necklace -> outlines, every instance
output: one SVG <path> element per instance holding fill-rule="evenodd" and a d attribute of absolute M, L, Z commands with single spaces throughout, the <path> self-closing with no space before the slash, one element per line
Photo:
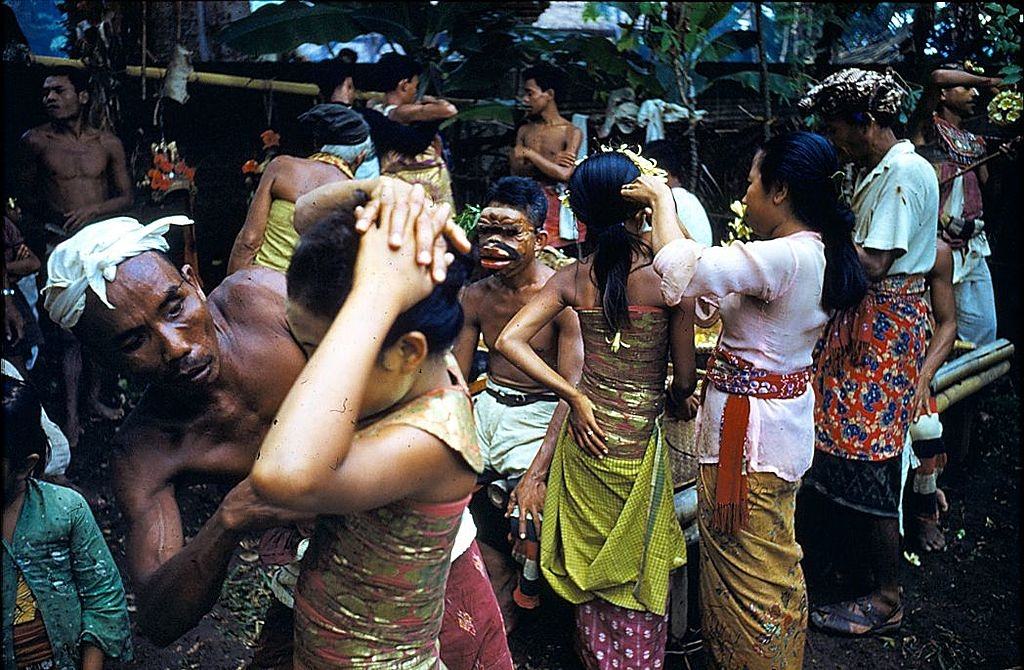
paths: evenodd
<path fill-rule="evenodd" d="M 316 152 L 308 157 L 308 160 L 312 160 L 321 162 L 332 165 L 343 173 L 350 179 L 354 179 L 354 175 L 348 165 L 341 159 L 331 154 L 324 152 Z"/>
<path fill-rule="evenodd" d="M 958 128 L 936 114 L 933 118 L 935 127 L 948 155 L 957 163 L 963 165 L 969 165 L 985 155 L 985 146 L 984 139 L 967 131 Z"/>

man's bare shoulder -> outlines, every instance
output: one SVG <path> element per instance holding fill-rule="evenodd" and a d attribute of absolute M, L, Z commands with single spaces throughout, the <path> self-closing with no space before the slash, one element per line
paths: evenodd
<path fill-rule="evenodd" d="M 123 144 L 119 138 L 114 134 L 104 130 L 94 129 L 96 139 L 98 139 L 101 145 L 110 150 L 117 149 L 123 151 Z"/>
<path fill-rule="evenodd" d="M 287 293 L 286 277 L 283 273 L 263 267 L 248 267 L 237 271 L 227 277 L 210 293 L 210 300 L 223 311 L 235 313 L 240 309 L 249 310 L 255 303 L 261 306 L 272 305 L 279 307 L 283 315 L 284 303 Z"/>
<path fill-rule="evenodd" d="M 179 440 L 189 421 L 175 421 L 173 416 L 168 414 L 169 408 L 175 405 L 173 399 L 167 396 L 159 386 L 151 385 L 144 392 L 138 403 L 131 411 L 117 430 L 112 441 L 114 451 L 120 460 L 127 460 L 135 464 L 131 469 L 137 469 L 138 463 L 156 458 L 164 464 L 172 452 L 175 442 Z"/>
<path fill-rule="evenodd" d="M 52 138 L 53 134 L 49 124 L 44 124 L 39 126 L 26 130 L 22 135 L 19 141 L 22 145 L 33 149 L 37 149 L 42 147 Z"/>

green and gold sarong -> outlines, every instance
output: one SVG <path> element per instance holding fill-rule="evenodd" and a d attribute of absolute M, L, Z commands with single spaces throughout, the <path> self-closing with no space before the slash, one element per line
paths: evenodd
<path fill-rule="evenodd" d="M 547 581 L 560 596 L 577 605 L 598 597 L 620 607 L 665 614 L 668 595 L 670 571 L 686 564 L 685 542 L 673 509 L 673 489 L 667 449 L 662 438 L 660 416 L 663 411 L 668 342 L 668 314 L 663 309 L 630 307 L 632 324 L 617 335 L 609 332 L 601 310 L 579 310 L 585 350 L 584 372 L 579 387 L 595 404 L 595 418 L 608 437 L 609 455 L 599 460 L 579 447 L 563 425 L 549 474 L 541 537 L 541 569 Z"/>

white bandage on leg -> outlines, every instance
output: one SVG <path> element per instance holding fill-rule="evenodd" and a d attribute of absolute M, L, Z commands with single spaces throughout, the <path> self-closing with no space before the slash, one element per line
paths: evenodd
<path fill-rule="evenodd" d="M 936 492 L 937 484 L 937 473 L 933 472 L 928 474 L 915 473 L 913 484 L 913 492 L 921 495 L 933 494 Z"/>

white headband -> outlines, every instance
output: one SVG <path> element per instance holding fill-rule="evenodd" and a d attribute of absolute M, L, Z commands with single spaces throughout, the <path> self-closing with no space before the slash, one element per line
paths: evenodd
<path fill-rule="evenodd" d="M 144 226 L 132 217 L 122 216 L 88 225 L 53 250 L 47 263 L 48 280 L 42 291 L 45 297 L 44 304 L 52 320 L 69 331 L 78 323 L 86 303 L 86 289 L 90 288 L 108 308 L 115 309 L 106 298 L 106 283 L 115 280 L 117 265 L 146 251 L 167 251 L 169 247 L 163 236 L 171 225 L 189 225 L 194 222 L 183 214 L 161 218 Z"/>

